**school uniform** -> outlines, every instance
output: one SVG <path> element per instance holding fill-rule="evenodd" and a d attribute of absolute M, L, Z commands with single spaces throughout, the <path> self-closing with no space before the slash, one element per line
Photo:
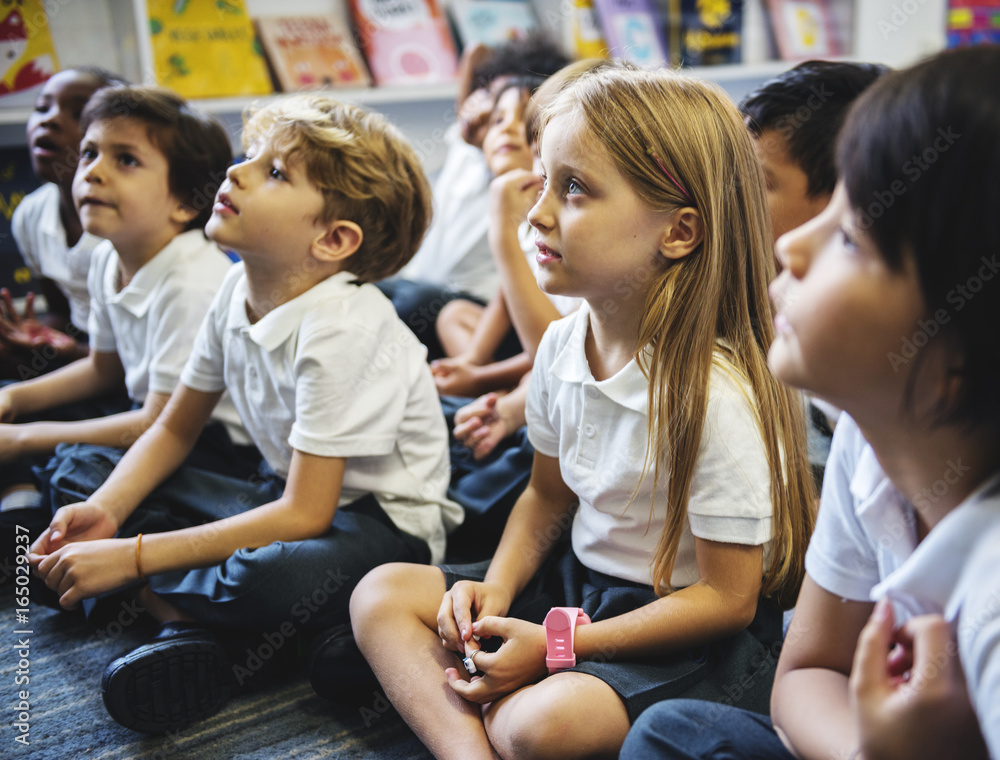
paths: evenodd
<path fill-rule="evenodd" d="M 939 497 L 932 491 L 907 498 L 891 483 L 854 420 L 842 413 L 834 434 L 815 531 L 806 554 L 806 570 L 814 582 L 835 596 L 859 602 L 873 602 L 885 597 L 892 602 L 897 625 L 921 614 L 942 614 L 954 630 L 971 700 L 992 756 L 1000 756 L 1000 657 L 995 646 L 1000 632 L 1000 577 L 995 559 L 1000 551 L 1000 476 L 994 476 L 971 494 L 918 543 L 916 511 L 922 500 Z M 720 710 L 713 716 L 711 733 L 696 730 L 703 722 L 688 705 L 658 704 L 627 741 L 621 757 L 636 760 L 647 758 L 791 758 L 768 723 L 738 710 Z M 960 459 L 941 474 L 940 491 L 964 475 Z"/>
<path fill-rule="evenodd" d="M 51 279 L 66 296 L 70 307 L 70 322 L 81 333 L 86 333 L 88 326 L 90 299 L 88 288 L 88 274 L 93 250 L 103 240 L 84 231 L 77 243 L 71 247 L 67 245 L 65 228 L 61 219 L 59 189 L 54 183 L 46 183 L 22 199 L 15 210 L 11 222 L 14 238 L 25 264 L 36 278 Z"/>
<path fill-rule="evenodd" d="M 190 493 L 173 488 L 174 514 L 185 510 L 192 524 L 214 520 L 276 500 L 283 492 L 294 450 L 318 456 L 346 458 L 346 467 L 336 515 L 327 534 L 297 542 L 277 542 L 255 549 L 240 549 L 218 566 L 151 576 L 150 589 L 204 624 L 256 630 L 292 621 L 294 604 L 307 598 L 314 607 L 301 625 L 321 630 L 346 621 L 350 591 L 367 571 L 387 561 L 424 562 L 443 558 L 446 533 L 461 521 L 462 509 L 445 497 L 448 478 L 447 434 L 423 348 L 399 320 L 390 303 L 373 285 L 357 284 L 350 272 L 337 273 L 251 324 L 246 313 L 247 284 L 242 262 L 233 266 L 208 313 L 181 379 L 193 389 L 211 393 L 228 388 L 239 415 L 263 457 L 262 467 L 250 479 L 233 479 L 225 499 L 203 499 L 197 473 L 184 483 Z"/>
<path fill-rule="evenodd" d="M 570 527 L 570 542 L 559 543 L 508 614 L 540 623 L 551 606 L 580 606 L 595 620 L 617 616 L 656 600 L 650 566 L 667 510 L 662 498 L 667 484 L 660 482 L 652 515 L 653 473 L 642 479 L 647 443 L 647 381 L 634 359 L 613 377 L 599 381 L 591 375 L 584 348 L 590 317 L 586 303 L 577 312 L 550 325 L 540 345 L 530 383 L 527 414 L 529 440 L 536 451 L 559 460 L 563 481 L 580 499 Z M 671 579 L 673 587 L 684 587 L 698 580 L 693 538 L 765 546 L 765 561 L 772 534 L 769 466 L 748 389 L 719 363 L 711 373 L 706 419 L 690 491 L 688 516 Z M 766 712 L 775 659 L 767 648 L 780 638 L 780 612 L 768 600 L 761 600 L 753 626 L 732 638 L 658 658 L 580 662 L 575 669 L 605 680 L 623 699 L 631 721 L 657 700 L 684 695 L 716 701 L 732 697 L 724 689 L 740 683 L 736 702 Z M 448 585 L 461 578 L 484 576 L 487 563 L 471 567 L 445 566 Z"/>

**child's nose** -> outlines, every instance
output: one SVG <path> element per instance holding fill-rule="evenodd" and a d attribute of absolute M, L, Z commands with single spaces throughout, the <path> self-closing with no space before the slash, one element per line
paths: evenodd
<path fill-rule="evenodd" d="M 535 203 L 529 210 L 527 215 L 527 219 L 530 225 L 536 229 L 540 230 L 552 228 L 552 218 L 551 214 L 547 212 L 545 204 L 548 195 L 547 189 L 543 187 L 538 196 Z"/>
<path fill-rule="evenodd" d="M 242 168 L 246 161 L 231 164 L 226 172 L 227 179 L 233 184 L 237 186 L 241 185 L 240 178 L 242 175 Z"/>

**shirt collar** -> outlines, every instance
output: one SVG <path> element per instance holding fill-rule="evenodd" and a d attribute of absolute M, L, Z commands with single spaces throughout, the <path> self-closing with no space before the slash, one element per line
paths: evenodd
<path fill-rule="evenodd" d="M 241 279 L 230 305 L 230 325 L 235 329 L 246 329 L 250 339 L 268 351 L 272 351 L 292 336 L 301 324 L 305 315 L 315 308 L 333 308 L 333 302 L 343 300 L 352 293 L 357 291 L 357 278 L 352 272 L 342 271 L 328 277 L 295 298 L 275 308 L 251 326 L 246 314 L 246 301 L 247 291 L 245 278 Z"/>
<path fill-rule="evenodd" d="M 590 370 L 585 351 L 586 339 L 590 321 L 590 308 L 584 301 L 571 318 L 574 320 L 569 338 L 555 356 L 550 369 L 551 374 L 563 382 L 595 387 L 605 396 L 620 406 L 647 415 L 648 383 L 634 358 L 624 367 L 612 377 L 601 381 L 595 380 Z"/>
<path fill-rule="evenodd" d="M 176 236 L 150 260 L 139 269 L 125 287 L 116 293 L 120 268 L 120 264 L 116 258 L 116 266 L 109 268 L 107 285 L 109 294 L 108 302 L 122 307 L 138 318 L 145 315 L 155 300 L 157 291 L 167 272 L 178 266 L 178 260 L 197 248 L 206 245 L 203 230 L 198 229 L 188 231 Z"/>
<path fill-rule="evenodd" d="M 971 556 L 975 547 L 988 530 L 997 526 L 1000 503 L 1000 473 L 982 484 L 959 505 L 944 517 L 915 548 L 909 558 L 872 589 L 871 596 L 874 601 L 886 595 L 898 606 L 915 615 L 939 610 L 949 622 L 954 621 L 959 613 L 962 595 L 956 593 L 965 567 L 965 559 Z"/>

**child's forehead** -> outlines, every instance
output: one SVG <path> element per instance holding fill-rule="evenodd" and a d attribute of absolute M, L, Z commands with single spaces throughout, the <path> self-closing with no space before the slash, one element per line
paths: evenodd
<path fill-rule="evenodd" d="M 89 124 L 83 140 L 96 140 L 119 144 L 126 144 L 139 149 L 144 149 L 162 153 L 155 136 L 154 127 L 144 120 L 139 118 L 126 116 L 118 116 L 109 118 L 95 120 Z"/>

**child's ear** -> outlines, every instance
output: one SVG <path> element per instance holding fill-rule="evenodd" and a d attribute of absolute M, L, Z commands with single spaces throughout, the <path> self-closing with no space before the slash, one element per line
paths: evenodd
<path fill-rule="evenodd" d="M 684 207 L 672 213 L 660 243 L 660 253 L 669 259 L 679 259 L 685 257 L 698 247 L 704 238 L 704 229 L 702 219 L 698 210 L 691 207 Z"/>
<path fill-rule="evenodd" d="M 185 204 L 178 201 L 170 217 L 172 222 L 185 229 L 197 216 L 199 212 L 193 208 Z"/>
<path fill-rule="evenodd" d="M 351 221 L 343 220 L 338 220 L 327 225 L 325 231 L 314 240 L 311 253 L 319 260 L 332 262 L 343 261 L 357 251 L 363 241 L 363 232 L 359 225 Z"/>

